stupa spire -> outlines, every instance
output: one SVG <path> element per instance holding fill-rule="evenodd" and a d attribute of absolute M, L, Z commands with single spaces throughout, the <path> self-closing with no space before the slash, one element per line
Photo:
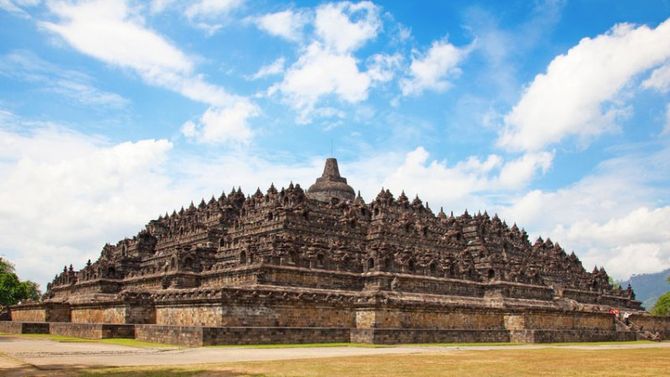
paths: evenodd
<path fill-rule="evenodd" d="M 318 178 L 314 184 L 310 186 L 307 192 L 308 197 L 321 201 L 329 202 L 335 199 L 338 201 L 353 201 L 355 198 L 355 193 L 352 187 L 347 184 L 347 180 L 340 175 L 338 164 L 336 158 L 327 158 L 325 164 L 323 171 L 322 176 Z"/>

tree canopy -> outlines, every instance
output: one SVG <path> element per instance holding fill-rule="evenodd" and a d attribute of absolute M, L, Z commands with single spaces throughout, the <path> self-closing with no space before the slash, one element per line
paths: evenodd
<path fill-rule="evenodd" d="M 651 312 L 653 315 L 662 316 L 670 316 L 670 291 L 669 291 L 659 297 Z M 668 277 L 668 281 L 670 282 L 670 277 Z"/>
<path fill-rule="evenodd" d="M 0 308 L 3 307 L 16 304 L 27 299 L 34 300 L 39 300 L 40 296 L 39 288 L 37 284 L 29 280 L 21 281 L 17 275 L 14 266 L 8 261 L 0 257 Z"/>

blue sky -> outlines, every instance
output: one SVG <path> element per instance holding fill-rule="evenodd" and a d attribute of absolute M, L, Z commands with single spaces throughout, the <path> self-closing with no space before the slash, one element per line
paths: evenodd
<path fill-rule="evenodd" d="M 152 217 L 239 185 L 247 192 L 295 181 L 307 187 L 320 172 L 324 158 L 332 154 L 339 159 L 342 172 L 368 201 L 383 187 L 421 197 L 435 210 L 487 211 L 526 228 L 533 237 L 549 237 L 578 254 L 587 269 L 602 265 L 617 278 L 670 267 L 670 95 L 670 1 L 530 1 L 338 2 L 291 2 L 236 0 L 169 1 L 68 1 L 0 0 L 0 215 L 0 254 L 15 262 L 21 275 L 44 284 L 67 262 L 79 267 L 88 259 L 96 259 L 104 243 L 135 234 Z"/>

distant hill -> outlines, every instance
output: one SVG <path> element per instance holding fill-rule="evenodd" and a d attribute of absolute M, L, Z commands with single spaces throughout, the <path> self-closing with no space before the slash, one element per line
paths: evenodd
<path fill-rule="evenodd" d="M 651 310 L 659 296 L 666 292 L 670 291 L 670 284 L 667 280 L 670 275 L 670 269 L 669 269 L 655 273 L 647 274 L 633 275 L 629 280 L 621 282 L 621 286 L 625 288 L 630 283 L 636 295 L 636 299 L 642 302 L 643 306 L 648 310 Z"/>

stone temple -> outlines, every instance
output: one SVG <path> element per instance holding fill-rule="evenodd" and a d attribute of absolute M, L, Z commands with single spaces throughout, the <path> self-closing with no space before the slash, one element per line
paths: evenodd
<path fill-rule="evenodd" d="M 433 211 L 417 197 L 411 200 L 403 193 L 396 198 L 385 189 L 367 204 L 340 174 L 336 159 L 328 158 L 322 175 L 306 191 L 298 184 L 245 196 L 239 189 L 150 221 L 137 235 L 103 247 L 99 259 L 77 270 L 65 267 L 48 286 L 43 302 L 22 304 L 11 308 L 11 322 L 0 323 L 0 331 L 41 332 L 88 337 L 126 337 L 185 345 L 326 342 L 393 343 L 450 342 L 531 342 L 628 340 L 653 335 L 657 337 L 670 336 L 670 320 L 647 315 L 631 290 L 612 286 L 604 268 L 586 271 L 577 256 L 548 239 L 529 242 L 526 232 L 493 215 L 465 213 L 459 216 Z M 625 324 L 615 312 L 628 314 Z"/>

